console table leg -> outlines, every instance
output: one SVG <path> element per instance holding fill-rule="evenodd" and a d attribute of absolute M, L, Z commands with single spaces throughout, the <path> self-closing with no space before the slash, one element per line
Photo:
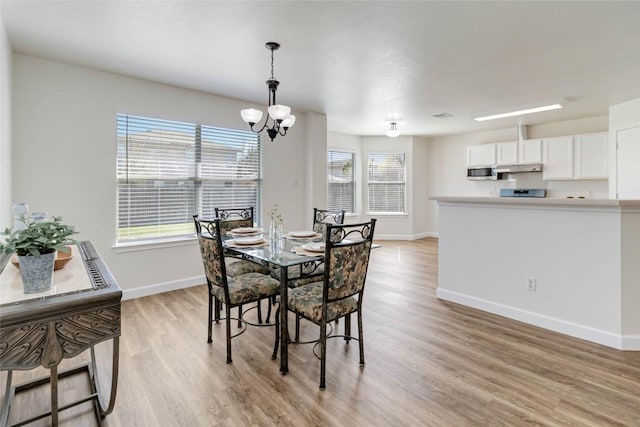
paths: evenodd
<path fill-rule="evenodd" d="M 53 427 L 58 427 L 58 376 L 57 365 L 50 368 L 50 375 L 51 397 L 51 423 Z"/>
<path fill-rule="evenodd" d="M 2 411 L 0 415 L 0 425 L 4 427 L 8 425 L 8 419 L 10 410 L 10 406 L 12 402 L 13 398 L 14 390 L 12 387 L 12 370 L 7 370 L 7 378 L 5 394 L 3 404 Z"/>
<path fill-rule="evenodd" d="M 100 393 L 100 389 L 98 371 L 96 362 L 94 346 L 92 346 L 90 350 L 91 354 L 91 366 L 90 373 L 91 377 L 92 391 L 96 396 L 96 400 L 99 415 L 103 418 L 112 412 L 114 408 L 117 390 L 119 362 L 119 337 L 114 337 L 112 341 L 113 348 L 112 351 L 112 360 L 111 385 L 108 405 L 106 405 Z"/>

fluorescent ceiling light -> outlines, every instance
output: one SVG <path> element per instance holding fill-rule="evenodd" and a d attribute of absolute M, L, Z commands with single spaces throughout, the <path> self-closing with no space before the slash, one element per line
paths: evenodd
<path fill-rule="evenodd" d="M 504 113 L 487 116 L 474 118 L 474 120 L 479 121 L 485 121 L 489 120 L 502 118 L 516 116 L 533 113 L 552 110 L 559 109 L 563 106 L 559 104 L 553 104 L 551 105 L 537 107 L 515 111 Z"/>

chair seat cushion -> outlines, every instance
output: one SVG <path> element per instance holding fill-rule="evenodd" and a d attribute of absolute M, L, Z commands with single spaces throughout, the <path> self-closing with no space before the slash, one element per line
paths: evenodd
<path fill-rule="evenodd" d="M 269 274 L 270 272 L 269 268 L 250 261 L 225 258 L 226 270 L 227 276 L 236 277 L 245 274 L 250 273 L 254 273 Z"/>
<path fill-rule="evenodd" d="M 323 282 L 315 282 L 310 284 L 305 285 L 289 290 L 288 297 L 288 308 L 293 311 L 303 315 L 318 324 L 322 317 Z M 342 300 L 336 301 L 328 304 L 327 311 L 327 323 L 347 314 L 357 311 L 357 301 L 353 296 Z"/>
<path fill-rule="evenodd" d="M 261 299 L 279 294 L 280 290 L 279 282 L 268 275 L 257 273 L 249 273 L 234 277 L 227 277 L 229 289 L 229 303 L 233 306 L 260 300 Z M 212 294 L 218 299 L 226 304 L 223 288 L 219 286 L 212 286 Z"/>

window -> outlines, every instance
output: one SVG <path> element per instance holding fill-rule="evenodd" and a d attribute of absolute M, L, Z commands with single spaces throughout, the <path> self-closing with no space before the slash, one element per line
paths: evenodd
<path fill-rule="evenodd" d="M 355 212 L 355 195 L 354 172 L 355 157 L 354 153 L 337 151 L 328 151 L 327 166 L 328 164 L 328 210 L 340 210 L 344 209 L 346 213 L 351 213 Z"/>
<path fill-rule="evenodd" d="M 251 132 L 226 129 L 194 124 L 119 114 L 117 118 L 117 243 L 167 238 L 186 237 L 194 234 L 193 215 L 197 213 L 206 218 L 214 217 L 214 207 L 230 208 L 254 206 L 258 216 L 262 181 L 260 140 L 258 135 Z"/>
<path fill-rule="evenodd" d="M 405 213 L 405 153 L 368 153 L 368 211 L 378 213 Z"/>

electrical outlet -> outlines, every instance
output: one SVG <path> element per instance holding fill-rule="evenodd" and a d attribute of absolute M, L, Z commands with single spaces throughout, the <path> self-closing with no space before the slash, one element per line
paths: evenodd
<path fill-rule="evenodd" d="M 534 291 L 536 291 L 536 287 L 537 283 L 536 282 L 536 278 L 532 277 L 527 277 L 529 278 L 526 278 L 525 286 L 527 290 Z"/>

